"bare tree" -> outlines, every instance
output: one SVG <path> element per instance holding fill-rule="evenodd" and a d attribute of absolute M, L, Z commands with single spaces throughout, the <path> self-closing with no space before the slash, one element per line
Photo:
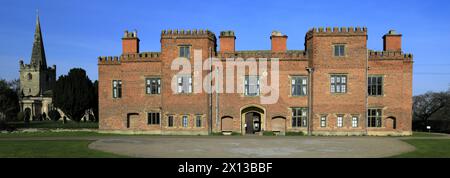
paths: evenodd
<path fill-rule="evenodd" d="M 449 112 L 442 110 L 449 108 L 450 106 L 450 91 L 446 91 L 448 92 L 439 92 L 435 93 L 433 92 L 429 92 L 425 94 L 417 96 L 414 96 L 413 109 L 414 119 L 421 120 L 423 124 L 428 124 L 429 119 L 436 113 L 441 110 L 444 114 Z M 440 119 L 444 119 L 446 118 L 442 118 Z"/>

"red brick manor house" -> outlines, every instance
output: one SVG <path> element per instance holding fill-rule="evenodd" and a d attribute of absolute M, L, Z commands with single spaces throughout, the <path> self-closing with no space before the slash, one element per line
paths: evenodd
<path fill-rule="evenodd" d="M 313 28 L 306 33 L 304 50 L 287 50 L 287 36 L 277 31 L 270 36 L 272 50 L 236 51 L 235 46 L 236 37 L 233 31 L 221 31 L 218 42 L 214 32 L 206 30 L 165 30 L 161 32 L 161 52 L 140 52 L 139 47 L 140 41 L 136 32 L 125 32 L 121 42 L 123 51 L 120 56 L 98 57 L 99 84 L 99 110 L 100 130 L 107 132 L 140 133 L 171 135 L 179 134 L 188 135 L 206 135 L 212 133 L 239 133 L 243 135 L 270 132 L 282 135 L 292 132 L 301 132 L 314 135 L 411 135 L 412 113 L 412 76 L 413 56 L 403 52 L 401 43 L 402 35 L 390 30 L 383 38 L 384 51 L 374 51 L 367 48 L 367 28 Z M 275 104 L 261 104 L 259 89 L 261 84 L 259 78 L 264 76 L 248 75 L 247 70 L 244 75 L 234 75 L 235 80 L 244 81 L 244 90 L 240 93 L 194 93 L 196 86 L 192 83 L 194 72 L 178 76 L 179 71 L 171 70 L 172 61 L 180 57 L 192 61 L 194 57 L 194 50 L 202 50 L 201 59 L 206 60 L 211 57 L 218 58 L 224 63 L 230 58 L 255 58 L 259 64 L 258 58 L 279 58 L 279 98 Z M 177 78 L 176 91 L 171 88 L 173 78 Z M 267 72 L 265 77 L 270 77 L 273 72 Z M 204 78 L 209 73 L 203 72 Z"/>

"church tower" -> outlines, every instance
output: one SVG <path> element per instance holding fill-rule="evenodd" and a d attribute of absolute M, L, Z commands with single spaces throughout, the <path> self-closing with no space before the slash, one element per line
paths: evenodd
<path fill-rule="evenodd" d="M 54 65 L 51 67 L 47 67 L 45 52 L 40 23 L 39 14 L 37 14 L 36 21 L 36 25 L 30 64 L 26 64 L 20 59 L 20 86 L 21 96 L 20 103 L 21 109 L 26 115 L 31 117 L 31 119 L 35 118 L 39 118 L 42 114 L 47 113 L 52 107 L 52 89 L 55 83 L 56 79 L 56 66 Z"/>

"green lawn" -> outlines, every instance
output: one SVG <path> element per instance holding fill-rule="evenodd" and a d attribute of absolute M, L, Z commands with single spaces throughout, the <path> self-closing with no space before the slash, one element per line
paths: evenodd
<path fill-rule="evenodd" d="M 56 129 L 60 128 L 61 129 L 79 129 L 83 128 L 94 129 L 98 129 L 98 123 L 94 122 L 81 122 L 67 121 L 64 125 L 62 121 L 56 121 L 58 122 L 52 121 L 33 121 L 27 124 L 23 122 L 9 122 L 8 125 L 10 125 L 16 128 L 41 128 Z"/>
<path fill-rule="evenodd" d="M 99 136 L 121 136 L 118 134 L 104 134 L 95 132 L 81 131 L 75 131 L 71 132 L 67 131 L 61 132 L 41 131 L 37 131 L 39 132 L 20 132 L 4 133 L 0 133 L 0 138 L 11 138 L 30 137 L 80 137 Z"/>
<path fill-rule="evenodd" d="M 92 141 L 0 141 L 0 158 L 109 158 L 126 157 L 110 153 L 94 150 L 89 149 L 88 146 Z"/>
<path fill-rule="evenodd" d="M 438 134 L 434 133 L 422 132 L 413 132 L 412 138 L 413 137 L 442 137 L 443 135 Z"/>
<path fill-rule="evenodd" d="M 403 140 L 403 141 L 416 147 L 416 150 L 412 152 L 402 154 L 394 156 L 394 158 L 450 158 L 450 139 L 409 139 L 407 140 Z"/>

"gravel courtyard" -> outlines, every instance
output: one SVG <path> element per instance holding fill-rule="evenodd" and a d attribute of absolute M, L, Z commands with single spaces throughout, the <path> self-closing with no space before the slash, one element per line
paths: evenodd
<path fill-rule="evenodd" d="M 255 136 L 243 137 L 210 137 L 156 136 L 148 137 L 132 137 L 102 138 L 89 145 L 90 148 L 129 156 L 136 157 L 159 158 L 157 157 L 170 158 L 207 158 L 211 157 L 230 158 L 307 158 L 311 157 L 316 158 L 358 158 L 387 157 L 414 150 L 414 147 L 396 138 L 388 137 L 259 137 Z"/>

